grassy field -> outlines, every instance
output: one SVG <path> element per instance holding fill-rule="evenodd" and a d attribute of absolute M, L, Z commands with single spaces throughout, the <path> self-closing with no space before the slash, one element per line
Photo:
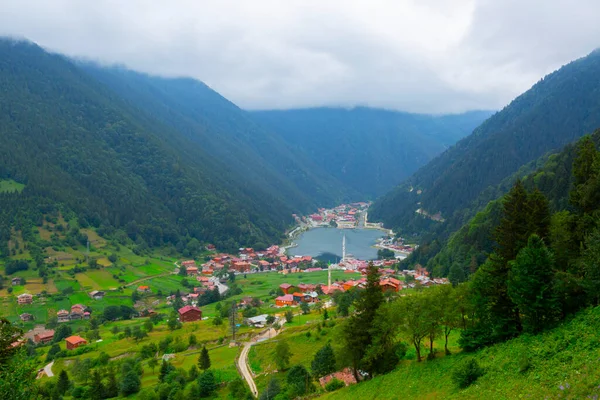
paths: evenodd
<path fill-rule="evenodd" d="M 24 189 L 25 185 L 17 182 L 11 179 L 7 179 L 3 180 L 0 180 L 0 192 L 13 192 L 15 191 L 20 192 Z"/>
<path fill-rule="evenodd" d="M 522 399 L 595 399 L 600 395 L 600 376 L 598 372 L 600 365 L 600 342 L 597 335 L 600 330 L 600 307 L 582 312 L 574 319 L 553 330 L 537 336 L 526 335 L 502 344 L 495 345 L 473 354 L 457 354 L 419 363 L 412 361 L 404 361 L 394 372 L 354 386 L 320 397 L 328 400 L 347 399 L 351 398 L 362 399 Z M 475 384 L 464 390 L 458 390 L 451 381 L 451 373 L 457 364 L 470 357 L 475 358 L 486 372 Z M 526 371 L 520 372 L 519 365 L 524 356 L 530 366 Z"/>

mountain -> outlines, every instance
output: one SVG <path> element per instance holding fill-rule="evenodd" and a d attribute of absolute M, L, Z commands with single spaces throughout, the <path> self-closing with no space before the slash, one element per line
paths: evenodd
<path fill-rule="evenodd" d="M 600 82 L 597 78 L 600 73 L 600 51 L 594 51 L 586 57 L 576 60 L 545 77 L 499 112 L 490 117 L 469 136 L 465 138 L 420 169 L 411 177 L 376 202 L 371 209 L 370 218 L 382 221 L 387 225 L 405 233 L 419 233 L 433 229 L 440 223 L 424 216 L 433 216 L 437 214 L 438 220 L 446 220 L 447 231 L 453 231 L 469 220 L 479 208 L 473 207 L 472 203 L 485 190 L 498 184 L 526 164 L 547 153 L 558 149 L 600 126 Z M 479 207 L 486 206 L 483 201 Z M 419 208 L 422 214 L 416 213 Z"/>
<path fill-rule="evenodd" d="M 78 63 L 82 69 L 117 93 L 122 100 L 138 111 L 178 131 L 228 167 L 253 185 L 258 185 L 277 196 L 296 212 L 305 213 L 322 206 L 332 206 L 346 200 L 359 200 L 360 196 L 333 177 L 306 156 L 303 151 L 291 148 L 279 135 L 263 127 L 247 112 L 238 107 L 201 82 L 188 78 L 171 79 L 152 76 L 117 67 L 106 67 L 89 63 Z"/>
<path fill-rule="evenodd" d="M 469 134 L 484 120 L 492 114 L 487 111 L 477 111 L 454 115 L 431 116 L 359 107 L 354 109 L 332 108 L 318 108 L 275 111 L 256 111 L 251 113 L 258 120 L 275 131 L 295 149 L 305 152 L 315 164 L 366 198 L 374 198 L 383 194 L 409 176 L 421 166 L 461 138 Z"/>
<path fill-rule="evenodd" d="M 292 222 L 291 214 L 297 206 L 312 206 L 297 194 L 302 190 L 286 187 L 277 192 L 252 175 L 239 175 L 235 167 L 213 154 L 190 132 L 186 135 L 150 113 L 144 113 L 124 100 L 115 92 L 65 57 L 48 53 L 32 43 L 0 40 L 0 181 L 12 180 L 25 185 L 21 192 L 0 193 L 0 237 L 4 240 L 11 237 L 12 227 L 28 233 L 32 225 L 39 224 L 45 210 L 58 209 L 65 215 L 77 215 L 80 224 L 101 227 L 105 233 L 118 229 L 143 247 L 166 243 L 184 245 L 195 239 L 203 243 L 211 242 L 224 249 L 232 249 L 241 245 L 265 246 L 280 239 L 283 232 Z M 225 134 L 206 126 L 205 135 Z M 300 200 L 296 203 L 286 201 L 297 195 Z"/>

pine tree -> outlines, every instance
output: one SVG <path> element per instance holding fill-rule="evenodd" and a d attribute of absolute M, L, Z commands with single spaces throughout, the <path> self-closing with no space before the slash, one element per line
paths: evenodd
<path fill-rule="evenodd" d="M 311 367 L 313 375 L 318 378 L 336 371 L 336 362 L 335 355 L 333 349 L 329 343 L 328 343 L 318 351 L 315 355 L 311 364 Z"/>
<path fill-rule="evenodd" d="M 119 392 L 119 388 L 117 380 L 114 371 L 111 371 L 108 375 L 108 381 L 106 387 L 105 393 L 107 398 L 110 398 L 117 397 Z"/>
<path fill-rule="evenodd" d="M 96 370 L 92 373 L 90 386 L 88 391 L 88 395 L 90 399 L 95 400 L 100 400 L 104 398 L 105 394 L 105 388 L 100 373 Z"/>
<path fill-rule="evenodd" d="M 141 386 L 141 382 L 140 378 L 133 369 L 127 372 L 122 376 L 120 388 L 123 395 L 126 396 L 136 393 L 140 390 Z"/>
<path fill-rule="evenodd" d="M 59 375 L 56 387 L 57 392 L 61 395 L 64 395 L 65 393 L 69 388 L 71 384 L 67 373 L 66 370 L 62 370 Z"/>
<path fill-rule="evenodd" d="M 511 268 L 508 283 L 508 293 L 513 302 L 517 305 L 522 315 L 522 321 L 524 330 L 531 333 L 538 333 L 555 321 L 557 310 L 557 304 L 554 293 L 552 283 L 554 273 L 553 268 L 553 257 L 541 238 L 534 234 L 529 238 L 528 245 L 519 252 L 515 261 L 510 262 Z"/>
<path fill-rule="evenodd" d="M 209 369 L 211 365 L 211 362 L 210 357 L 208 351 L 204 345 L 198 359 L 198 366 L 201 370 L 205 371 Z"/>
<path fill-rule="evenodd" d="M 350 359 L 353 372 L 358 382 L 359 379 L 358 374 L 358 370 L 361 366 L 363 358 L 366 354 L 366 350 L 372 342 L 372 336 L 370 332 L 377 312 L 379 308 L 384 301 L 384 297 L 379 284 L 379 272 L 377 267 L 370 263 L 367 269 L 367 281 L 365 289 L 361 291 L 355 304 L 356 313 L 347 320 L 343 330 L 343 334 L 344 346 Z"/>
<path fill-rule="evenodd" d="M 514 185 L 504 199 L 503 204 L 503 216 L 499 224 L 494 233 L 494 237 L 497 244 L 495 251 L 506 264 L 509 261 L 514 260 L 519 250 L 527 244 L 529 230 L 528 199 L 528 194 L 520 180 L 517 180 Z"/>
<path fill-rule="evenodd" d="M 199 393 L 201 397 L 207 397 L 215 391 L 217 387 L 216 381 L 213 372 L 209 370 L 207 370 L 200 375 L 198 379 Z"/>
<path fill-rule="evenodd" d="M 548 240 L 550 235 L 549 236 L 551 216 L 548 200 L 540 190 L 536 188 L 528 197 L 527 204 L 527 208 L 529 220 L 528 234 L 535 234 L 544 240 Z"/>

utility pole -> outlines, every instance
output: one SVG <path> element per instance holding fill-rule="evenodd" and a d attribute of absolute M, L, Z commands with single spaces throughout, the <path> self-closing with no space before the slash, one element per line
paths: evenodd
<path fill-rule="evenodd" d="M 86 261 L 89 266 L 90 250 L 90 243 L 88 238 L 87 240 L 87 244 L 86 249 L 87 247 L 86 254 Z"/>

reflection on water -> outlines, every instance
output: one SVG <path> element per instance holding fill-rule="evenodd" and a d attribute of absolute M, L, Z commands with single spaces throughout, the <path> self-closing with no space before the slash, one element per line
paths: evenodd
<path fill-rule="evenodd" d="M 346 254 L 351 254 L 356 258 L 366 260 L 377 259 L 377 249 L 372 246 L 376 243 L 376 239 L 384 236 L 381 231 L 368 229 L 360 229 L 344 230 L 332 228 L 316 228 L 303 233 L 300 237 L 297 238 L 293 241 L 299 246 L 289 249 L 288 253 L 291 255 L 309 255 L 320 260 L 335 262 L 339 260 L 342 256 L 342 239 L 344 234 L 346 234 Z"/>

